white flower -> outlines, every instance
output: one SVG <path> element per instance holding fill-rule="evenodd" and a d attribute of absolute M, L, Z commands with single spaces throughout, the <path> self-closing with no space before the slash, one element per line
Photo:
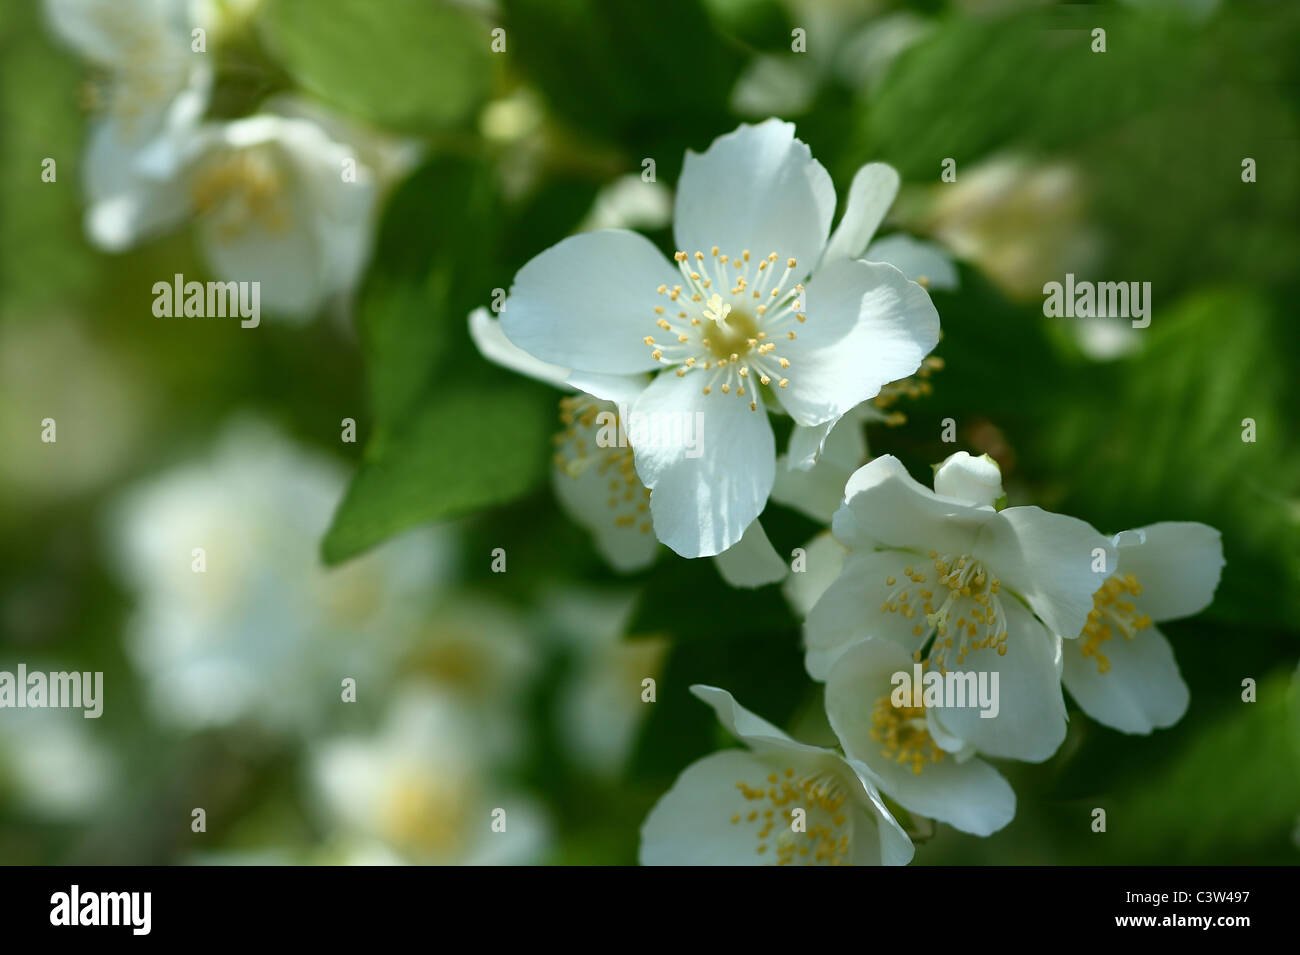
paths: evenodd
<path fill-rule="evenodd" d="M 320 803 L 349 859 L 364 862 L 409 862 L 440 865 L 528 864 L 537 861 L 547 842 L 547 824 L 531 799 L 496 782 L 477 743 L 473 722 L 450 699 L 416 688 L 403 691 L 392 705 L 385 727 L 369 738 L 356 736 L 329 740 L 312 748 L 311 774 Z M 494 831 L 493 823 L 503 819 L 504 831 Z"/>
<path fill-rule="evenodd" d="M 405 675 L 418 675 L 459 705 L 469 719 L 476 720 L 478 748 L 495 757 L 512 758 L 528 743 L 523 717 L 528 700 L 528 688 L 542 662 L 535 633 L 518 614 L 496 602 L 467 596 L 459 590 L 438 601 L 435 611 L 408 637 L 409 653 L 392 669 Z"/>
<path fill-rule="evenodd" d="M 318 544 L 345 486 L 345 470 L 334 461 L 302 451 L 266 425 L 254 422 L 236 422 L 225 431 L 210 457 L 182 465 L 128 491 L 114 507 L 109 528 L 115 566 L 138 599 L 126 638 L 127 649 L 146 681 L 150 701 L 161 716 L 188 728 L 225 725 L 252 718 L 275 730 L 312 731 L 341 706 L 342 680 L 354 678 L 359 687 L 378 686 L 420 633 L 424 606 L 447 574 L 449 542 L 428 531 L 405 536 L 336 570 L 321 567 Z"/>
<path fill-rule="evenodd" d="M 1015 794 L 1009 784 L 991 765 L 979 758 L 980 746 L 948 731 L 943 723 L 956 709 L 896 704 L 894 674 L 913 672 L 913 656 L 893 641 L 869 638 L 854 645 L 837 659 L 827 679 L 825 694 L 826 715 L 848 757 L 860 761 L 882 790 L 909 811 L 947 823 L 963 831 L 985 837 L 1009 823 L 1015 814 Z M 1042 716 L 1048 722 L 1058 715 L 1048 710 Z M 1002 715 L 982 722 L 998 723 Z"/>
<path fill-rule="evenodd" d="M 725 690 L 696 684 L 690 690 L 714 709 L 725 728 L 750 748 L 725 750 L 706 757 L 689 766 L 653 808 L 642 827 L 640 858 L 642 865 L 784 865 L 788 864 L 853 865 L 906 865 L 912 858 L 914 846 L 884 804 L 864 766 L 832 750 L 798 743 L 776 727 L 740 706 Z"/>
<path fill-rule="evenodd" d="M 152 231 L 167 224 L 173 214 L 166 201 L 139 203 L 134 196 L 152 187 L 150 168 L 189 139 L 206 109 L 213 75 L 207 54 L 192 51 L 192 29 L 207 23 L 199 16 L 203 6 L 189 0 L 45 0 L 47 22 L 61 40 L 108 74 L 108 90 L 100 118 L 93 124 L 83 164 L 85 189 L 88 200 L 87 231 L 99 246 L 114 250 L 124 247 L 133 235 Z"/>
<path fill-rule="evenodd" d="M 98 720 L 86 720 L 81 709 L 63 710 L 48 709 L 5 709 L 0 715 L 0 795 L 13 795 L 18 809 L 39 817 L 64 821 L 95 816 L 108 805 L 121 781 L 114 751 L 99 730 Z M 29 671 L 51 671 L 59 669 L 29 662 Z M 15 667 L 7 661 L 1 668 L 12 671 Z"/>
<path fill-rule="evenodd" d="M 1030 506 L 996 510 L 990 502 L 1003 496 L 989 460 L 958 453 L 937 469 L 934 493 L 914 482 L 895 458 L 886 455 L 857 470 L 845 488 L 845 501 L 832 522 L 835 537 L 850 550 L 839 578 L 823 594 L 806 619 L 806 668 L 815 679 L 827 680 L 827 708 L 847 753 L 875 767 L 880 748 L 871 735 L 878 705 L 889 709 L 888 682 L 878 685 L 882 657 L 896 671 L 910 671 L 912 661 L 940 673 L 997 674 L 1001 697 L 997 717 L 981 717 L 979 707 L 950 707 L 905 717 L 918 735 L 906 748 L 908 753 L 959 754 L 965 761 L 974 753 L 1039 762 L 1052 754 L 1064 739 L 1066 715 L 1059 684 L 1061 656 L 1059 633 L 1083 628 L 1096 589 L 1115 560 L 1112 545 L 1085 522 Z M 1009 820 L 1014 803 L 1001 803 L 1003 814 L 973 819 L 966 815 L 968 794 L 918 762 L 919 778 L 897 793 L 885 778 L 884 788 L 908 808 L 984 834 Z M 872 648 L 845 652 L 872 637 Z M 890 758 L 907 760 L 901 749 Z"/>
<path fill-rule="evenodd" d="M 1210 603 L 1224 565 L 1220 533 L 1212 527 L 1192 522 L 1162 522 L 1114 536 L 1118 562 L 1114 572 L 1096 592 L 1092 611 L 1077 640 L 1064 641 L 1063 683 L 1083 710 L 1096 721 L 1127 733 L 1146 733 L 1175 724 L 1185 712 L 1189 696 L 1168 641 L 1152 623 L 1194 615 Z"/>
<path fill-rule="evenodd" d="M 717 555 L 742 539 L 765 505 L 775 477 L 775 447 L 766 407 L 782 408 L 802 427 L 825 425 L 917 368 L 938 339 L 938 316 L 925 291 L 892 266 L 858 261 L 893 197 L 898 175 L 881 164 L 866 165 L 854 179 L 844 217 L 834 235 L 829 235 L 836 197 L 829 176 L 787 123 L 771 120 L 722 136 L 703 154 L 688 153 L 675 199 L 676 272 L 648 240 L 632 232 L 604 231 L 574 235 L 533 259 L 517 274 L 501 320 L 506 337 L 533 357 L 570 371 L 568 383 L 599 398 L 613 397 L 601 387 L 608 377 L 660 372 L 631 405 L 632 415 L 685 419 L 703 415 L 703 455 L 671 443 L 633 441 L 637 474 L 652 492 L 650 506 L 656 536 L 676 552 L 688 557 Z"/>
<path fill-rule="evenodd" d="M 378 192 L 377 178 L 354 146 L 334 140 L 319 123 L 306 119 L 260 114 L 226 123 L 205 124 L 167 156 L 158 155 L 150 170 L 153 176 L 129 197 L 138 209 L 162 206 L 169 215 L 145 215 L 151 223 L 169 226 L 195 216 L 199 241 L 210 268 L 221 281 L 259 281 L 262 306 L 292 318 L 310 316 L 329 298 L 345 295 L 357 284 L 367 260 Z M 129 218 L 118 222 L 122 246 L 143 237 Z M 344 172 L 355 164 L 355 181 L 345 181 Z"/>
<path fill-rule="evenodd" d="M 950 255 L 937 244 L 918 239 L 901 232 L 873 240 L 862 255 L 866 261 L 887 263 L 900 270 L 906 277 L 928 289 L 955 291 L 959 286 L 959 275 Z"/>
<path fill-rule="evenodd" d="M 1016 659 L 1012 647 L 1026 639 L 1022 623 L 1037 637 L 1034 613 L 1055 633 L 1080 631 L 1092 606 L 1092 594 L 1107 575 L 1099 566 L 1113 566 L 1115 552 L 1110 542 L 1083 521 L 1030 506 L 996 509 L 985 501 L 1002 493 L 988 484 L 988 459 L 974 459 L 960 451 L 936 471 L 934 492 L 914 481 L 894 456 L 881 456 L 855 472 L 845 487 L 845 501 L 832 521 L 834 536 L 851 551 L 842 574 L 810 614 L 806 629 L 809 673 L 823 679 L 836 654 L 867 636 L 887 637 L 917 652 L 927 646 L 934 665 L 962 665 L 970 657 Z"/>
<path fill-rule="evenodd" d="M 583 770 L 609 778 L 624 769 L 637 738 L 637 732 L 654 707 L 643 699 L 645 678 L 659 680 L 671 643 L 663 635 L 636 635 L 624 640 L 627 623 L 635 603 L 635 594 L 611 594 L 582 590 L 564 590 L 548 601 L 545 611 L 548 629 L 559 636 L 568 659 L 567 678 L 557 697 L 557 718 L 561 738 L 571 759 Z"/>
<path fill-rule="evenodd" d="M 1082 274 L 1098 256 L 1100 244 L 1097 233 L 1086 224 L 1086 192 L 1080 172 L 1064 162 L 1042 163 L 1023 155 L 1004 154 L 965 168 L 954 182 L 931 187 L 932 202 L 928 213 L 915 223 L 917 229 L 932 236 L 963 259 L 977 265 L 1008 295 L 1017 299 L 1039 298 L 1044 282 L 1060 278 L 1067 270 Z M 1092 323 L 1075 323 L 1081 328 Z"/>
<path fill-rule="evenodd" d="M 666 186 L 655 181 L 645 182 L 639 174 L 629 174 L 613 181 L 600 189 L 587 216 L 579 226 L 577 231 L 588 231 L 606 229 L 640 229 L 651 230 L 664 227 L 672 221 L 672 193 Z"/>
<path fill-rule="evenodd" d="M 133 373 L 124 357 L 79 318 L 55 312 L 39 312 L 24 322 L 0 322 L 0 433 L 19 434 L 24 422 L 53 417 L 58 428 L 66 420 L 97 420 L 96 428 L 80 429 L 77 439 L 62 449 L 58 458 L 45 455 L 5 454 L 0 459 L 0 494 L 25 494 L 27 500 L 88 493 L 118 478 L 138 460 L 144 446 L 152 441 L 149 398 L 153 384 Z"/>
<path fill-rule="evenodd" d="M 260 305 L 289 318 L 310 316 L 327 300 L 352 291 L 367 261 L 380 175 L 401 173 L 410 157 L 387 168 L 372 135 L 284 98 L 267 103 L 262 114 L 225 123 L 202 122 L 213 78 L 207 53 L 192 51 L 192 30 L 217 24 L 209 5 L 192 0 L 46 0 L 47 19 L 60 38 L 109 73 L 111 92 L 105 114 L 92 131 L 84 163 L 88 234 L 98 247 L 119 252 L 197 216 L 200 247 L 219 280 L 259 282 Z"/>

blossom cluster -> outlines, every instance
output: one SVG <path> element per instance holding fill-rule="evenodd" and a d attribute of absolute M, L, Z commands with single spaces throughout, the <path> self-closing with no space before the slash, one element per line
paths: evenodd
<path fill-rule="evenodd" d="M 209 33 L 220 33 L 234 14 L 206 0 L 45 0 L 46 18 L 54 34 L 102 75 L 83 165 L 87 235 L 103 251 L 120 252 L 192 222 L 208 268 L 222 281 L 259 282 L 262 304 L 289 321 L 310 319 L 322 305 L 345 298 L 358 284 L 370 255 L 370 237 L 383 188 L 413 166 L 418 147 L 364 128 L 296 95 L 272 95 L 253 114 L 233 119 L 208 119 L 215 83 L 217 54 L 208 51 Z"/>
<path fill-rule="evenodd" d="M 983 837 L 1005 827 L 1015 814 L 1015 793 L 989 759 L 1041 762 L 1056 753 L 1067 733 L 1066 689 L 1089 717 L 1126 733 L 1146 733 L 1178 721 L 1189 695 L 1159 622 L 1195 614 L 1211 601 L 1223 563 L 1219 532 L 1195 523 L 1158 523 L 1107 537 L 1082 520 L 1029 505 L 1009 506 L 995 460 L 958 451 L 936 467 L 932 489 L 922 485 L 890 454 L 869 459 L 861 425 L 890 418 L 881 406 L 938 367 L 939 316 L 929 293 L 934 275 L 953 282 L 956 270 L 937 248 L 899 235 L 872 242 L 897 192 L 899 175 L 879 162 L 859 169 L 833 232 L 836 198 L 830 177 L 789 124 L 773 119 L 723 135 L 703 154 L 688 153 L 675 195 L 672 261 L 636 232 L 611 228 L 573 235 L 535 257 L 518 272 L 498 318 L 482 308 L 470 316 L 470 332 L 487 358 L 564 389 L 554 468 L 557 497 L 616 568 L 633 571 L 655 560 L 660 542 L 684 558 L 712 557 L 731 585 L 752 588 L 787 578 L 791 601 L 804 615 L 805 670 L 824 687 L 825 716 L 840 746 L 833 749 L 799 743 L 714 686 L 692 687 L 745 749 L 719 752 L 688 767 L 650 813 L 642 829 L 641 860 L 647 864 L 906 864 L 914 854 L 909 832 L 928 819 Z M 793 575 L 759 523 L 769 499 L 829 522 L 832 536 L 808 545 L 806 566 Z M 648 440 L 640 421 L 669 417 L 694 422 L 690 441 Z M 995 687 L 998 704 L 981 708 L 944 696 L 943 687 Z M 770 416 L 790 418 L 789 447 L 778 457 Z M 898 692 L 912 673 L 924 687 Z"/>

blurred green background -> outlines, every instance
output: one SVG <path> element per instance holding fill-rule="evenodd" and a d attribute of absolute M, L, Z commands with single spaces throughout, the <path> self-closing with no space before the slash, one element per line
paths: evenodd
<path fill-rule="evenodd" d="M 375 228 L 373 259 L 355 295 L 296 325 L 265 316 L 260 328 L 153 317 L 151 285 L 176 273 L 206 275 L 188 227 L 111 256 L 87 243 L 80 178 L 93 70 L 54 40 L 35 0 L 0 5 L 0 666 L 105 671 L 105 715 L 0 712 L 0 863 L 102 863 L 422 861 L 633 863 L 643 816 L 686 764 L 727 742 L 689 684 L 722 684 L 746 706 L 817 741 L 819 690 L 803 673 L 798 624 L 777 587 L 735 592 L 711 566 L 664 553 L 649 572 L 617 576 L 555 503 L 547 472 L 558 394 L 487 363 L 469 341 L 465 319 L 532 256 L 594 220 L 637 226 L 671 252 L 668 220 L 634 188 L 649 157 L 665 197 L 688 149 L 769 114 L 793 121 L 842 194 L 861 163 L 883 159 L 899 168 L 904 188 L 886 225 L 944 244 L 960 263 L 960 290 L 933 293 L 944 327 L 933 394 L 903 406 L 905 425 L 868 430 L 873 452 L 897 454 L 919 479 L 949 453 L 939 422 L 956 419 L 959 446 L 998 458 L 1011 500 L 1075 514 L 1108 533 L 1161 520 L 1199 520 L 1222 530 L 1227 565 L 1213 605 L 1197 618 L 1164 625 L 1192 694 L 1188 715 L 1172 729 L 1132 738 L 1092 723 L 1072 706 L 1068 741 L 1045 765 L 1003 765 L 1019 796 L 1015 822 L 987 840 L 943 829 L 918 848 L 915 863 L 1294 863 L 1300 860 L 1300 325 L 1300 59 L 1300 5 L 1290 2 L 1095 3 L 677 0 L 649 5 L 598 0 L 271 0 L 218 3 L 211 119 L 240 117 L 287 91 L 422 147 L 418 166 L 389 185 Z M 1041 285 L 1065 275 L 1152 283 L 1151 328 L 1043 317 Z M 196 596 L 159 566 L 158 547 L 175 540 L 173 572 L 185 577 L 200 534 L 225 589 Z M 470 835 L 496 806 L 510 811 L 514 855 L 493 861 Z M 819 529 L 773 504 L 763 524 L 785 554 Z M 339 703 L 340 680 L 358 678 L 358 703 Z M 658 702 L 640 702 L 642 677 L 658 677 Z M 58 182 L 40 181 L 42 158 L 58 157 Z M 58 421 L 56 444 L 39 440 L 44 417 Z M 1107 834 L 1089 829 L 1096 806 L 1108 812 Z M 943 159 L 956 160 L 957 182 L 939 182 Z M 357 443 L 340 440 L 342 419 L 356 419 Z M 1258 702 L 1241 702 L 1245 678 L 1258 681 Z M 1107 30 L 1106 52 L 1091 52 L 1094 27 Z M 1244 157 L 1256 160 L 1257 182 L 1241 181 Z M 507 572 L 493 573 L 493 549 L 506 550 Z M 206 810 L 206 832 L 192 831 L 193 808 Z"/>

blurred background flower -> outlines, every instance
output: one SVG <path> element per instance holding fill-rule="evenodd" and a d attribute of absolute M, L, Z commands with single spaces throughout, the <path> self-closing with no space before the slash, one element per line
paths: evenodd
<path fill-rule="evenodd" d="M 436 592 L 448 582 L 451 543 L 447 532 L 417 531 L 343 567 L 329 571 L 320 565 L 317 545 L 344 484 L 344 470 L 322 456 L 301 451 L 266 424 L 243 419 L 223 430 L 210 457 L 166 472 L 125 493 L 109 517 L 110 562 L 137 595 L 137 609 L 125 637 L 127 650 L 148 684 L 151 699 L 161 717 L 188 727 L 228 724 L 247 717 L 279 730 L 318 731 L 343 697 L 343 680 L 355 680 L 359 696 L 382 682 L 403 654 L 410 653 Z"/>

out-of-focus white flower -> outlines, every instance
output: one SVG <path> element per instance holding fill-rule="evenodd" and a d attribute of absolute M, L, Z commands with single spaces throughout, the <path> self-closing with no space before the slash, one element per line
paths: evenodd
<path fill-rule="evenodd" d="M 82 710 L 8 708 L 0 712 L 0 793 L 11 792 L 20 811 L 57 820 L 84 818 L 103 808 L 118 781 L 118 772 L 110 751 L 102 741 L 94 739 L 96 721 L 84 719 Z"/>
<path fill-rule="evenodd" d="M 128 650 L 146 680 L 151 700 L 163 717 L 189 727 L 220 725 L 250 717 L 278 729 L 312 730 L 331 707 L 341 706 L 342 680 L 356 679 L 359 699 L 383 685 L 383 677 L 414 640 L 429 603 L 447 573 L 449 541 L 429 530 L 407 535 L 337 569 L 322 567 L 317 548 L 345 484 L 343 469 L 327 458 L 302 451 L 265 424 L 240 420 L 227 428 L 209 457 L 176 468 L 129 491 L 114 509 L 110 530 L 116 568 L 136 594 L 138 606 L 127 637 Z M 203 549 L 204 572 L 195 572 L 197 547 Z"/>
<path fill-rule="evenodd" d="M 461 707 L 473 724 L 480 749 L 494 757 L 509 758 L 517 754 L 524 743 L 523 709 L 528 698 L 528 683 L 537 672 L 540 656 L 535 633 L 510 610 L 493 603 L 457 594 L 440 600 L 435 611 L 412 637 L 410 652 L 399 666 L 404 675 L 419 676 Z"/>
<path fill-rule="evenodd" d="M 548 842 L 546 821 L 531 799 L 494 779 L 469 720 L 453 700 L 428 691 L 414 688 L 402 692 L 392 705 L 384 728 L 374 736 L 333 739 L 313 746 L 310 772 L 322 810 L 335 827 L 334 841 L 342 847 L 348 861 L 364 864 L 403 862 L 434 864 L 526 864 L 538 861 Z"/>
<path fill-rule="evenodd" d="M 193 52 L 191 32 L 247 13 L 193 0 L 46 0 L 47 19 L 60 38 L 111 75 L 111 99 L 103 119 L 94 126 L 84 164 L 88 233 L 95 244 L 108 251 L 120 251 L 196 217 L 200 243 L 211 270 L 222 281 L 259 282 L 261 306 L 293 319 L 311 316 L 328 300 L 345 296 L 355 287 L 367 262 L 381 184 L 409 168 L 416 147 L 386 139 L 289 96 L 274 99 L 257 115 L 228 122 L 202 122 L 213 76 L 206 52 Z"/>
<path fill-rule="evenodd" d="M 579 231 L 610 229 L 654 230 L 665 227 L 672 218 L 672 194 L 670 189 L 657 181 L 645 182 L 639 174 L 628 174 L 601 188 L 588 215 L 578 227 Z"/>
<path fill-rule="evenodd" d="M 573 761 L 586 771 L 602 775 L 615 775 L 625 767 L 638 731 L 653 704 L 644 700 L 644 679 L 658 680 L 670 645 L 666 638 L 652 634 L 623 638 L 634 597 L 572 590 L 557 595 L 549 603 L 547 614 L 570 656 L 570 675 L 558 694 L 559 731 Z"/>
<path fill-rule="evenodd" d="M 1030 299 L 1041 295 L 1043 283 L 1059 278 L 1067 271 L 1082 272 L 1094 260 L 1099 247 L 1097 236 L 1085 222 L 1086 197 L 1081 178 L 1075 167 L 1061 162 L 1041 163 L 1019 155 L 1002 155 L 958 171 L 956 182 L 935 185 L 928 190 L 932 200 L 928 212 L 914 222 L 915 228 L 936 238 L 959 257 L 973 262 L 1013 298 Z"/>
<path fill-rule="evenodd" d="M 805 56 L 758 55 L 751 60 L 734 84 L 729 100 L 731 109 L 741 116 L 758 119 L 772 115 L 796 116 L 805 112 L 811 104 L 820 84 L 822 71 L 818 62 Z"/>
<path fill-rule="evenodd" d="M 132 197 L 149 186 L 152 175 L 146 168 L 184 146 L 206 110 L 213 75 L 207 53 L 192 50 L 192 30 L 206 26 L 203 4 L 189 0 L 45 0 L 46 19 L 57 37 L 108 75 L 108 88 L 100 117 L 93 123 L 83 164 L 85 189 L 88 200 L 87 228 L 92 239 L 105 248 L 120 248 L 124 235 L 143 233 L 164 226 L 170 215 L 166 202 L 141 204 Z"/>
<path fill-rule="evenodd" d="M 425 144 L 418 139 L 396 135 L 369 125 L 359 120 L 333 112 L 316 101 L 294 94 L 278 94 L 267 99 L 261 104 L 260 113 L 286 119 L 307 121 L 316 125 L 333 141 L 350 147 L 359 161 L 358 175 L 364 171 L 372 176 L 381 193 L 395 185 L 417 166 L 425 152 Z"/>
<path fill-rule="evenodd" d="M 642 827 L 640 861 L 644 865 L 906 865 L 912 858 L 914 846 L 882 801 L 867 767 L 832 750 L 800 743 L 741 706 L 725 690 L 696 684 L 690 690 L 713 708 L 722 724 L 749 749 L 723 750 L 691 764 L 653 808 Z"/>
<path fill-rule="evenodd" d="M 7 450 L 0 458 L 0 486 L 8 484 L 21 489 L 24 495 L 47 497 L 85 492 L 103 484 L 130 465 L 143 440 L 147 440 L 152 416 L 145 399 L 146 389 L 126 360 L 93 340 L 82 325 L 61 315 L 43 314 L 24 320 L 0 321 L 0 442 Z M 43 430 L 46 417 L 53 420 L 55 442 L 49 444 L 35 439 Z"/>
<path fill-rule="evenodd" d="M 875 90 L 899 55 L 928 33 L 932 22 L 912 12 L 904 10 L 875 18 L 848 38 L 839 51 L 835 64 L 836 71 L 846 85 L 857 90 L 864 90 L 869 94 Z"/>
<path fill-rule="evenodd" d="M 1143 342 L 1141 330 L 1134 328 L 1131 319 L 1106 316 L 1092 318 L 1086 321 L 1071 322 L 1066 327 L 1072 331 L 1082 352 L 1094 361 L 1108 361 L 1124 357 L 1139 350 Z"/>
<path fill-rule="evenodd" d="M 378 191 L 377 179 L 354 147 L 334 140 L 321 126 L 310 120 L 260 114 L 229 122 L 204 124 L 172 149 L 153 148 L 139 163 L 144 170 L 133 189 L 113 204 L 92 212 L 94 236 L 103 247 L 123 249 L 146 237 L 195 217 L 200 244 L 210 268 L 219 280 L 259 282 L 262 306 L 292 318 L 308 318 L 329 298 L 345 295 L 355 286 L 368 259 Z"/>

